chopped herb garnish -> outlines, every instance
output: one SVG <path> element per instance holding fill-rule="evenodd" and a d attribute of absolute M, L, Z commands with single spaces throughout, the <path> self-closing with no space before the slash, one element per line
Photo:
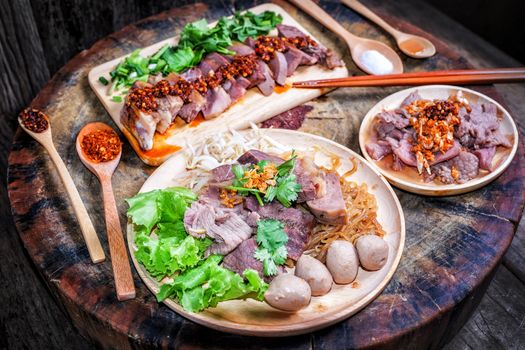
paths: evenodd
<path fill-rule="evenodd" d="M 100 76 L 98 80 L 104 85 L 108 85 L 109 83 L 109 82 L 105 77 L 101 76 Z"/>
<path fill-rule="evenodd" d="M 254 255 L 255 258 L 263 263 L 263 272 L 265 276 L 276 275 L 278 272 L 277 265 L 282 265 L 286 261 L 287 255 L 286 245 L 288 241 L 288 236 L 284 230 L 284 225 L 281 221 L 273 219 L 264 219 L 257 222 L 258 226 L 256 239 L 259 246 Z"/>
<path fill-rule="evenodd" d="M 115 102 L 119 103 L 122 102 L 122 98 L 123 97 L 119 96 L 116 95 L 112 97 L 112 101 Z"/>
<path fill-rule="evenodd" d="M 278 166 L 268 160 L 259 161 L 256 165 L 252 165 L 245 169 L 240 165 L 233 165 L 232 170 L 235 176 L 231 186 L 225 188 L 231 190 L 236 190 L 239 195 L 245 196 L 252 193 L 257 199 L 261 207 L 265 203 L 269 203 L 276 199 L 286 207 L 290 207 L 292 203 L 297 200 L 298 194 L 301 190 L 301 185 L 297 183 L 296 177 L 293 173 L 297 156 L 296 154 L 292 153 L 292 157 Z"/>
<path fill-rule="evenodd" d="M 149 75 L 161 74 L 166 75 L 172 72 L 179 73 L 198 64 L 207 53 L 216 52 L 227 55 L 232 55 L 236 53 L 227 49 L 235 41 L 244 42 L 246 38 L 266 35 L 282 21 L 282 16 L 269 10 L 257 15 L 248 11 L 243 13 L 238 12 L 231 18 L 222 17 L 213 28 L 209 28 L 207 20 L 203 19 L 186 25 L 181 33 L 179 42 L 177 46 L 165 45 L 154 54 L 148 57 L 142 57 L 139 50 L 134 51 L 131 55 L 127 57 L 110 73 L 112 83 L 109 94 L 126 87 L 131 87 L 135 81 L 147 81 Z"/>

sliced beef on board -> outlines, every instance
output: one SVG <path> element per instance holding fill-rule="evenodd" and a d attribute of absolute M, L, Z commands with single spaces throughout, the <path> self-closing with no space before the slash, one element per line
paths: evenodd
<path fill-rule="evenodd" d="M 305 248 L 311 231 L 315 225 L 315 219 L 312 214 L 302 210 L 294 208 L 287 208 L 278 202 L 274 201 L 275 202 L 268 203 L 261 207 L 253 195 L 245 198 L 245 208 L 250 211 L 258 213 L 261 219 L 275 219 L 285 223 L 285 230 L 289 238 L 287 245 L 288 255 L 289 258 L 296 260 L 301 256 Z"/>
<path fill-rule="evenodd" d="M 232 104 L 238 101 L 246 94 L 247 90 L 251 83 L 247 78 L 239 77 L 234 80 L 230 80 L 226 81 L 223 85 L 223 89 L 227 92 L 231 100 Z"/>
<path fill-rule="evenodd" d="M 461 151 L 459 155 L 447 161 L 434 166 L 431 169 L 432 174 L 434 174 L 437 179 L 443 183 L 448 184 L 457 183 L 462 184 L 476 177 L 479 171 L 479 159 L 473 154 L 466 151 Z"/>
<path fill-rule="evenodd" d="M 253 232 L 253 228 L 246 223 L 241 216 L 233 211 L 226 211 L 214 206 L 196 201 L 186 210 L 184 218 L 184 225 L 186 230 L 189 234 L 198 238 L 202 238 L 207 236 L 213 239 L 213 244 L 206 250 L 206 256 L 213 254 L 227 254 L 233 250 L 240 244 L 251 236 Z"/>
<path fill-rule="evenodd" d="M 285 83 L 288 71 L 288 67 L 286 58 L 282 52 L 276 52 L 274 57 L 269 61 L 268 65 L 272 73 L 273 78 L 277 84 L 282 86 L 286 84 Z"/>
<path fill-rule="evenodd" d="M 229 64 L 229 60 L 224 56 L 215 52 L 211 52 L 213 53 L 209 53 L 201 62 L 200 61 L 199 68 L 205 76 L 206 75 L 213 71 L 217 71 L 219 67 L 225 65 Z"/>
<path fill-rule="evenodd" d="M 232 103 L 231 99 L 228 93 L 220 86 L 208 90 L 205 97 L 206 101 L 202 109 L 202 112 L 205 119 L 211 119 L 216 117 L 226 110 Z"/>
<path fill-rule="evenodd" d="M 158 113 L 152 113 L 154 114 L 147 113 L 128 105 L 125 103 L 121 111 L 120 119 L 123 125 L 128 128 L 139 143 L 142 149 L 149 150 L 153 148 L 153 137 L 160 119 Z M 150 84 L 139 81 L 134 83 L 130 90 L 151 86 Z M 126 98 L 126 100 L 129 96 L 129 93 Z"/>
<path fill-rule="evenodd" d="M 237 55 L 244 56 L 255 54 L 255 52 L 253 48 L 247 45 L 240 43 L 236 43 L 229 47 L 228 48 L 229 50 L 234 51 Z"/>
<path fill-rule="evenodd" d="M 347 220 L 346 205 L 344 200 L 340 183 L 340 177 L 335 173 L 327 173 L 325 176 L 325 195 L 319 198 L 312 200 L 306 202 L 311 212 L 314 214 L 318 221 L 332 225 L 345 224 Z"/>
<path fill-rule="evenodd" d="M 244 241 L 232 252 L 224 257 L 223 264 L 224 267 L 233 271 L 241 275 L 247 269 L 254 269 L 263 277 L 265 281 L 269 282 L 273 277 L 264 276 L 262 262 L 254 258 L 254 254 L 258 246 L 255 238 L 251 238 Z M 278 273 L 284 273 L 284 269 L 282 266 L 278 266 Z"/>
<path fill-rule="evenodd" d="M 303 51 L 311 56 L 316 57 L 320 63 L 331 69 L 338 67 L 343 65 L 342 61 L 337 57 L 334 54 L 330 49 L 328 49 L 321 44 L 317 42 L 316 46 L 311 46 L 306 47 Z M 308 36 L 300 30 L 292 26 L 280 24 L 276 26 L 277 28 L 279 36 L 289 38 L 300 37 L 305 38 Z"/>
<path fill-rule="evenodd" d="M 262 75 L 263 79 L 260 83 L 257 84 L 257 86 L 260 91 L 263 95 L 267 96 L 271 95 L 274 91 L 275 87 L 275 81 L 274 79 L 271 71 L 267 64 L 262 61 L 258 61 L 258 69 Z"/>

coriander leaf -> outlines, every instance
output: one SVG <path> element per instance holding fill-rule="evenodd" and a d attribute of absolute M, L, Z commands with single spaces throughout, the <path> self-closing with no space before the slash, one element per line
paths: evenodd
<path fill-rule="evenodd" d="M 232 166 L 232 171 L 236 178 L 238 179 L 242 179 L 244 175 L 244 170 L 242 166 L 238 164 L 236 164 Z"/>
<path fill-rule="evenodd" d="M 257 172 L 261 173 L 265 170 L 264 169 L 269 162 L 266 160 L 262 160 L 258 162 L 257 165 L 259 167 L 259 171 Z"/>
<path fill-rule="evenodd" d="M 263 273 L 265 276 L 269 276 L 277 274 L 278 270 L 276 264 L 272 258 L 272 254 L 265 248 L 259 248 L 254 252 L 254 257 L 258 260 L 262 262 L 263 266 Z"/>
<path fill-rule="evenodd" d="M 278 269 L 276 264 L 270 257 L 269 259 L 265 259 L 263 262 L 263 272 L 265 276 L 273 276 L 277 274 L 278 273 Z"/>
<path fill-rule="evenodd" d="M 269 186 L 266 190 L 266 192 L 264 197 L 264 201 L 268 203 L 274 200 L 277 193 L 277 188 L 274 186 Z"/>
<path fill-rule="evenodd" d="M 275 251 L 278 248 L 288 242 L 288 237 L 284 229 L 284 225 L 281 221 L 273 219 L 264 219 L 257 222 L 258 227 L 257 231 L 257 235 L 256 239 L 259 245 L 271 252 Z"/>
<path fill-rule="evenodd" d="M 278 166 L 277 167 L 278 172 L 278 176 L 283 176 L 287 175 L 292 172 L 295 166 L 297 155 L 293 153 L 292 152 L 292 156 L 287 160 Z"/>
<path fill-rule="evenodd" d="M 288 255 L 287 249 L 285 245 L 282 245 L 274 251 L 272 255 L 272 259 L 277 265 L 281 265 L 284 264 L 287 258 L 287 253 Z"/>
<path fill-rule="evenodd" d="M 296 182 L 296 177 L 294 174 L 290 174 L 283 178 L 279 178 L 277 181 L 277 187 L 276 196 L 277 200 L 286 207 L 290 207 L 293 201 L 297 200 L 298 194 L 302 189 L 301 185 Z"/>

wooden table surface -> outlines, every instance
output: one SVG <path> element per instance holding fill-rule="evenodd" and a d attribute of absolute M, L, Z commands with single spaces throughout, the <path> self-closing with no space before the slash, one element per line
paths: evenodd
<path fill-rule="evenodd" d="M 397 191 L 404 206 L 408 222 L 407 248 L 398 272 L 384 293 L 363 312 L 343 323 L 312 335 L 275 340 L 253 340 L 209 331 L 177 316 L 163 306 L 159 306 L 138 279 L 139 298 L 127 305 L 115 303 L 109 263 L 95 267 L 90 264 L 65 198 L 59 189 L 60 184 L 46 155 L 27 136 L 17 133 L 11 159 L 9 186 L 16 222 L 27 251 L 52 292 L 85 334 L 109 344 L 128 344 L 121 335 L 125 333 L 143 345 L 178 345 L 234 347 L 241 348 L 260 345 L 305 348 L 313 346 L 332 348 L 376 344 L 397 347 L 404 345 L 441 346 L 458 330 L 480 300 L 519 223 L 523 203 L 524 179 L 523 158 L 516 160 L 509 170 L 491 186 L 468 195 L 441 199 L 428 199 Z M 79 128 L 89 120 L 109 120 L 84 81 L 89 66 L 102 62 L 136 46 L 148 44 L 179 31 L 182 23 L 201 17 L 215 18 L 229 10 L 221 4 L 214 4 L 211 9 L 203 5 L 175 10 L 145 21 L 112 37 L 79 56 L 60 73 L 37 98 L 35 104 L 50 109 L 54 131 L 59 133 L 56 143 L 75 179 L 101 233 L 103 229 L 95 179 L 84 170 L 73 151 L 72 142 Z M 525 245 L 518 234 L 478 311 L 449 347 L 518 346 L 523 338 L 523 319 L 525 312 L 523 301 L 524 260 L 518 249 Z M 404 27 L 410 25 L 397 20 L 402 16 L 445 42 L 438 47 L 442 55 L 423 64 L 412 60 L 406 63 L 410 70 L 422 67 L 428 69 L 471 66 L 479 67 L 517 64 L 464 30 L 458 44 L 453 23 L 424 7 L 405 11 L 407 4 L 383 4 L 371 3 L 372 7 Z M 359 120 L 373 103 L 397 89 L 340 90 L 309 104 L 313 106 L 303 129 L 332 138 L 357 150 L 356 134 Z M 143 166 L 128 146 L 118 175 L 117 198 L 122 216 L 125 208 L 121 200 L 135 191 L 152 169 Z M 333 2 L 322 5 L 355 33 L 363 33 L 392 43 L 384 34 L 348 10 Z M 504 101 L 518 121 L 522 133 L 524 85 L 513 85 L 479 90 Z M 286 6 L 295 15 L 332 46 L 344 51 L 333 36 L 321 30 L 305 15 Z M 27 276 L 23 283 L 27 286 L 33 276 Z M 154 29 L 165 28 L 161 37 Z M 31 344 L 31 339 L 19 339 L 24 344 Z M 340 123 L 345 123 L 344 131 L 337 130 Z M 16 291 L 24 293 L 22 286 L 14 286 Z M 69 97 L 75 97 L 76 102 L 70 104 Z M 505 317 L 494 317 L 500 311 Z"/>

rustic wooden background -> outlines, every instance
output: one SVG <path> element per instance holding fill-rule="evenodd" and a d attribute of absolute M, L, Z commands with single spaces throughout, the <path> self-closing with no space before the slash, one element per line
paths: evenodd
<path fill-rule="evenodd" d="M 0 2 L 0 81 L 3 87 L 0 102 L 0 161 L 2 165 L 1 180 L 6 183 L 6 161 L 15 127 L 16 113 L 27 104 L 54 72 L 77 53 L 93 44 L 96 40 L 128 24 L 146 16 L 193 1 L 154 1 L 127 0 L 123 1 L 67 0 L 55 1 L 5 0 Z M 0 348 L 64 348 L 85 349 L 94 347 L 77 334 L 66 317 L 48 293 L 26 256 L 12 222 L 5 186 L 0 186 L 0 220 L 4 231 L 0 238 Z M 524 225 L 523 219 L 517 236 L 479 308 L 455 339 L 447 347 L 451 349 L 476 348 L 518 348 L 523 345 L 525 329 L 525 315 L 522 307 L 517 308 L 518 303 L 523 304 L 525 299 L 525 261 L 523 254 L 525 248 Z M 377 0 L 364 2 L 372 7 L 380 8 L 404 14 L 408 20 L 428 31 L 449 40 L 453 38 L 466 54 L 476 58 L 480 65 L 518 65 L 515 61 L 430 6 L 417 1 L 387 2 Z M 520 92 L 523 97 L 523 87 L 505 86 L 503 95 L 512 97 L 514 91 Z M 229 1 L 215 2 L 213 6 L 233 7 L 233 3 Z M 523 101 L 512 99 L 507 101 L 511 108 Z"/>

